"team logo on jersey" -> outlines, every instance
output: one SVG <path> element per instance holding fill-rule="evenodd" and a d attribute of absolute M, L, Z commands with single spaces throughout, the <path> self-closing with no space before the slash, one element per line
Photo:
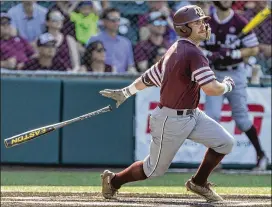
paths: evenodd
<path fill-rule="evenodd" d="M 235 33 L 236 32 L 236 28 L 234 27 L 230 27 L 229 30 L 230 33 Z"/>
<path fill-rule="evenodd" d="M 196 13 L 199 17 L 205 16 L 204 12 L 203 11 L 200 7 L 195 7 L 194 9 Z"/>

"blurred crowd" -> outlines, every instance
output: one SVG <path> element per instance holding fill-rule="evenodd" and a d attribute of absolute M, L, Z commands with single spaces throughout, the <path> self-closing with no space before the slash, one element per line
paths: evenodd
<path fill-rule="evenodd" d="M 16 70 L 49 70 L 81 72 L 97 72 L 130 73 L 134 74 L 143 72 L 160 59 L 171 45 L 178 38 L 173 30 L 172 17 L 176 10 L 185 5 L 192 4 L 198 4 L 208 15 L 213 12 L 214 7 L 212 2 L 204 1 L 145 1 L 76 1 L 72 1 L 41 2 L 33 1 L 11 2 L 1 1 L 1 44 L 0 48 L 1 60 L 1 68 Z M 271 58 L 271 16 L 259 26 L 254 30 L 258 38 L 260 52 L 257 56 L 250 59 L 253 64 L 259 66 L 263 74 L 272 75 Z M 234 1 L 232 8 L 249 20 L 268 5 L 266 1 Z"/>

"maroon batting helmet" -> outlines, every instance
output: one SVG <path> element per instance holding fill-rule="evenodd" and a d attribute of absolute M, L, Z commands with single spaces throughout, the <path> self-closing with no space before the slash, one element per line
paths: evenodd
<path fill-rule="evenodd" d="M 189 37 L 192 31 L 190 27 L 188 27 L 188 23 L 203 19 L 205 19 L 209 20 L 210 18 L 210 17 L 205 15 L 204 11 L 198 6 L 194 5 L 189 5 L 181 8 L 174 14 L 173 20 L 173 24 L 176 32 L 179 36 L 184 37 Z M 206 26 L 209 27 L 208 23 Z"/>

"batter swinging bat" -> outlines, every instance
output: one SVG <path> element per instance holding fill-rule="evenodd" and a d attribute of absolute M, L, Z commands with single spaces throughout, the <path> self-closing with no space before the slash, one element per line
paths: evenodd
<path fill-rule="evenodd" d="M 246 34 L 252 30 L 257 26 L 261 24 L 271 13 L 271 8 L 269 8 L 269 6 L 259 12 L 255 17 L 253 17 L 243 29 L 241 33 L 232 41 L 231 41 L 232 43 L 246 35 Z"/>
<path fill-rule="evenodd" d="M 56 130 L 56 129 L 61 128 L 75 122 L 83 120 L 91 117 L 97 115 L 110 111 L 112 111 L 112 108 L 109 104 L 108 106 L 92 112 L 88 113 L 72 119 L 61 122 L 54 124 L 46 126 L 31 130 L 9 138 L 6 138 L 4 141 L 6 148 L 9 148 L 26 142 L 34 139 L 40 136 Z"/>

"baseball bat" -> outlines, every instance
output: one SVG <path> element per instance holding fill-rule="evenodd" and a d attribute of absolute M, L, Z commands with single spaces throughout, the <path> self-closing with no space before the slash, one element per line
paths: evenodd
<path fill-rule="evenodd" d="M 248 34 L 248 33 L 263 22 L 271 13 L 271 8 L 268 6 L 262 10 L 249 21 L 247 25 L 243 28 L 240 34 L 232 41 L 230 42 L 232 43 Z"/>
<path fill-rule="evenodd" d="M 78 117 L 51 125 L 45 126 L 35 129 L 19 134 L 9 138 L 6 138 L 4 141 L 6 148 L 8 148 L 27 142 L 36 138 L 40 136 L 56 130 L 63 127 L 73 123 L 79 121 L 104 113 L 110 111 L 112 111 L 112 108 L 109 104 L 108 106 L 92 112 L 82 115 Z"/>

